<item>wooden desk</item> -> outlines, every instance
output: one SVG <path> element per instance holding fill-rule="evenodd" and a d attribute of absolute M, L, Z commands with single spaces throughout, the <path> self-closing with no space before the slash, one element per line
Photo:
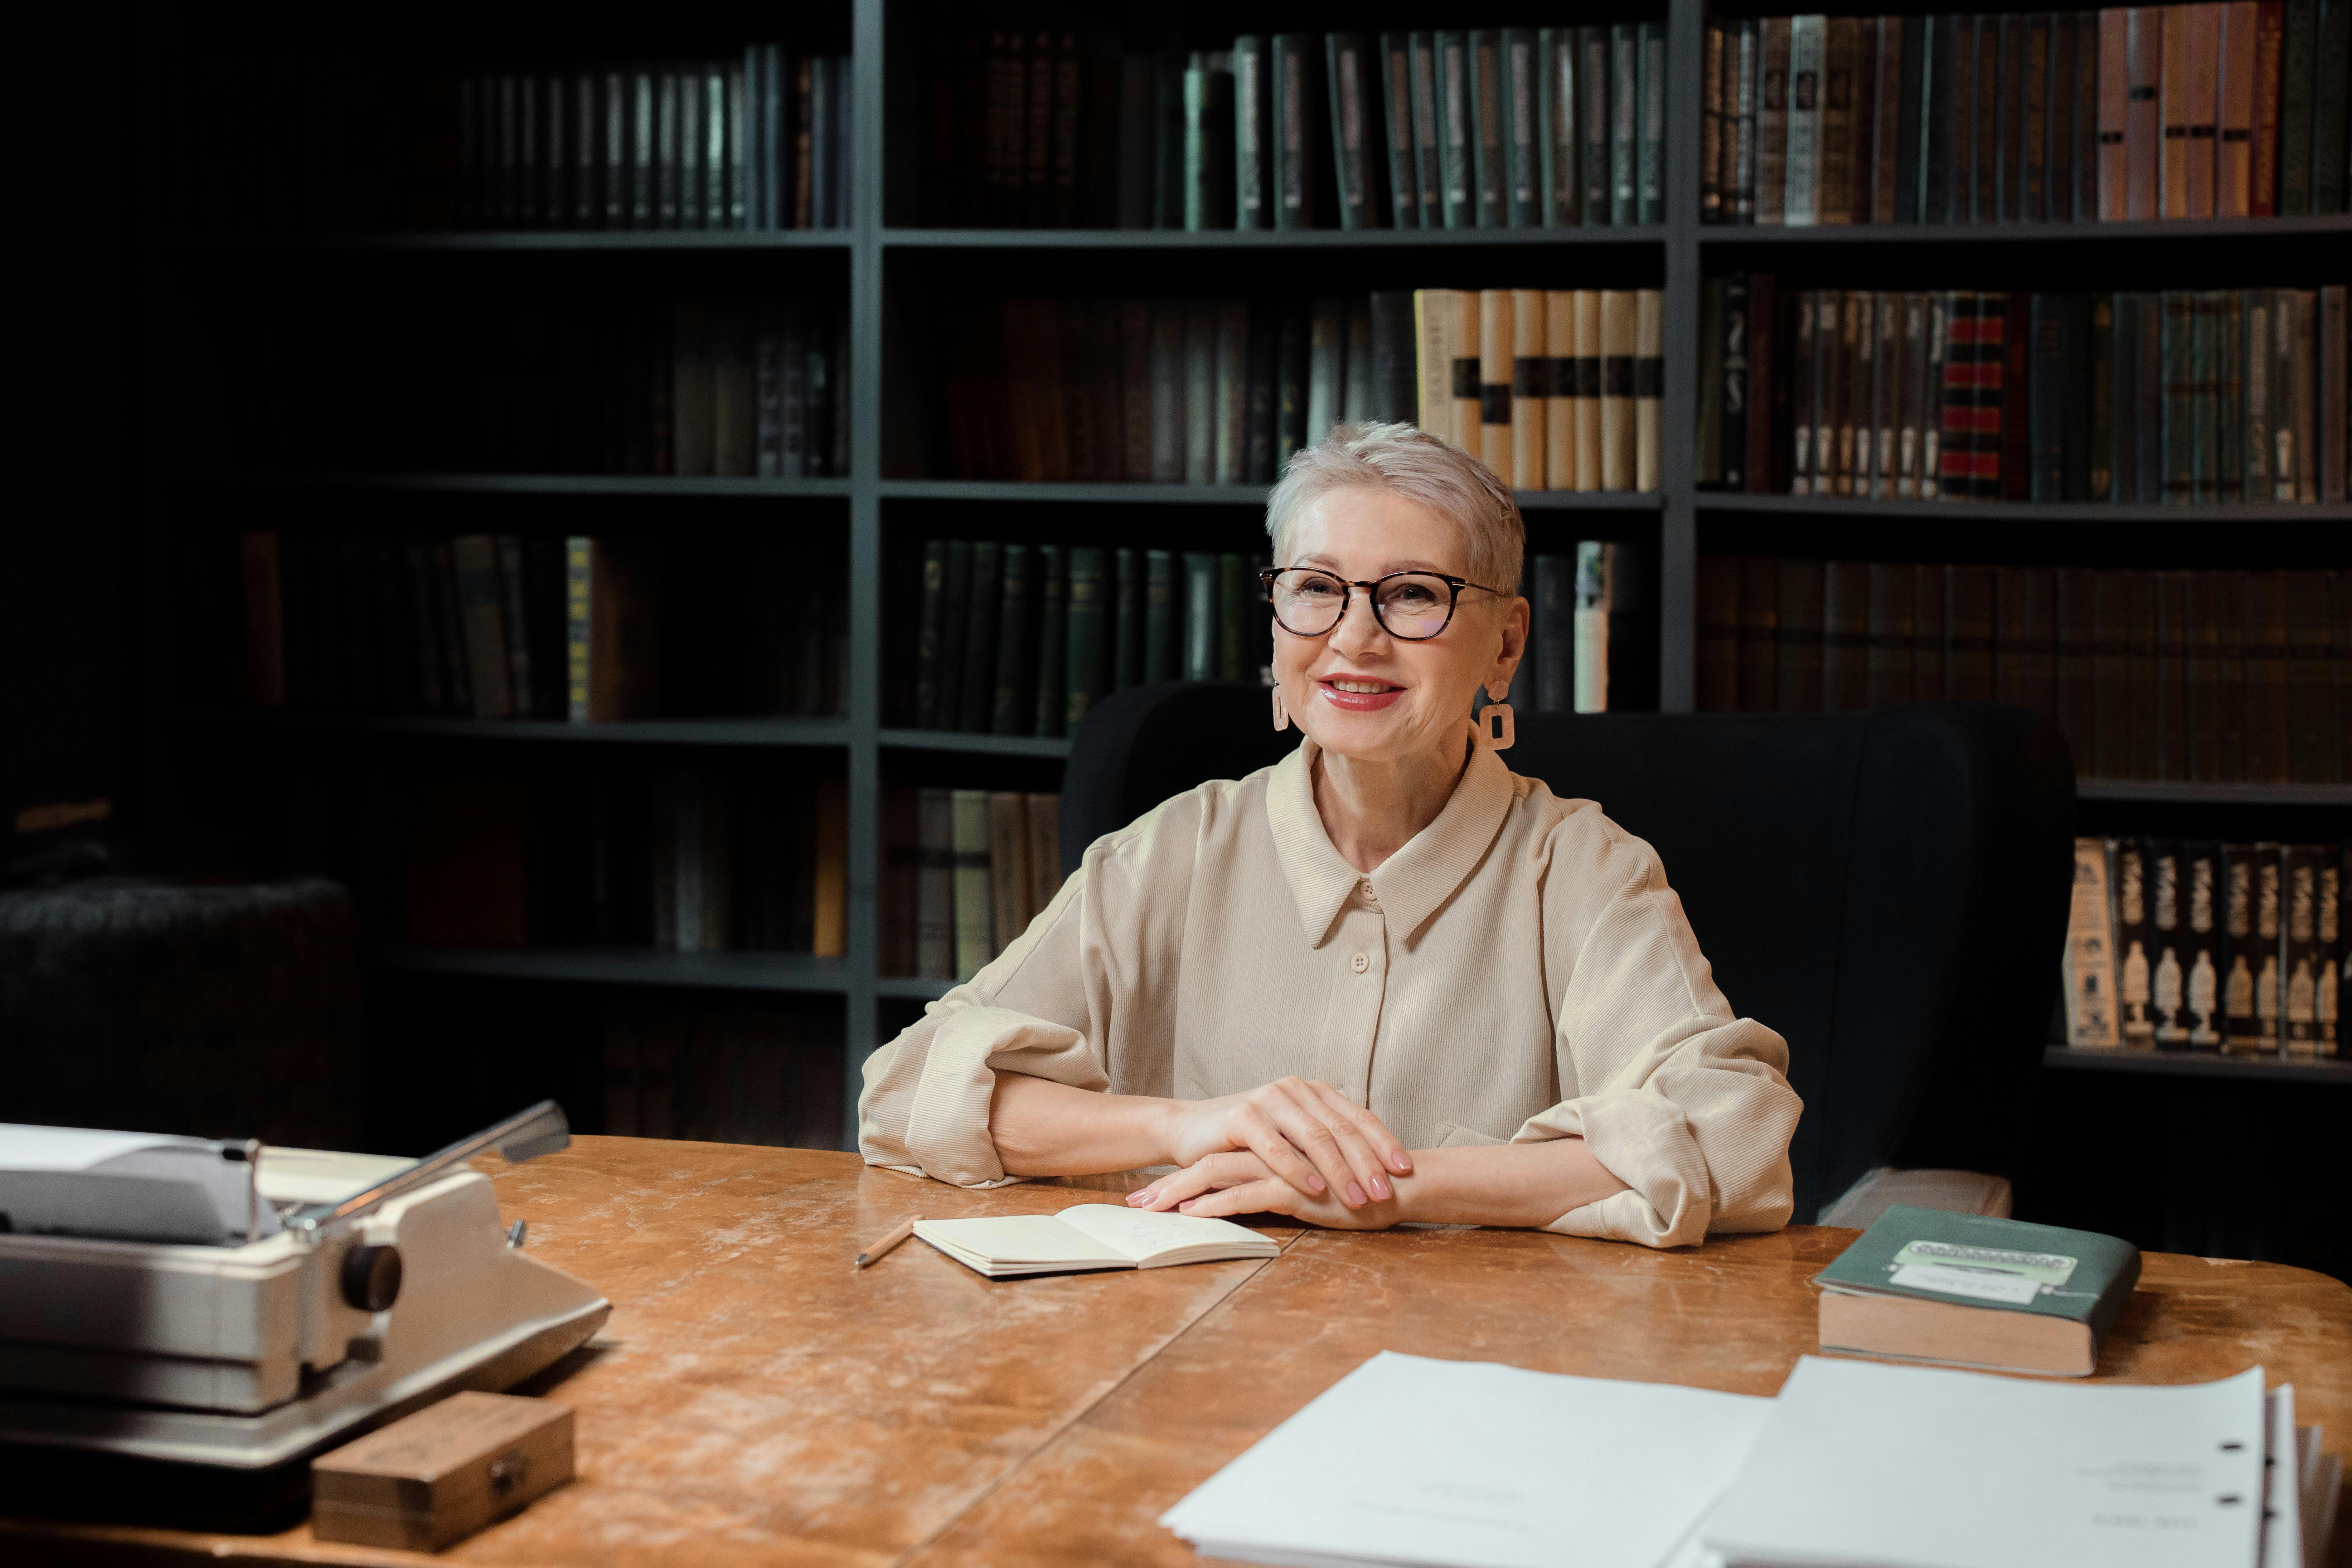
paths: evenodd
<path fill-rule="evenodd" d="M 1191 1563 L 1192 1551 L 1153 1522 L 1163 1509 L 1377 1350 L 1502 1361 L 1529 1368 L 1770 1394 L 1816 1338 L 1813 1275 L 1853 1233 L 1806 1226 L 1672 1254 L 1532 1232 L 1449 1230 L 1358 1234 L 1286 1229 L 1276 1259 L 991 1283 L 911 1241 L 864 1274 L 849 1268 L 856 1246 L 906 1217 L 1053 1211 L 1079 1199 L 1065 1184 L 970 1193 L 864 1167 L 850 1154 L 583 1137 L 568 1152 L 517 1168 L 488 1160 L 506 1217 L 528 1220 L 532 1251 L 596 1284 L 616 1305 L 598 1341 L 528 1387 L 577 1407 L 580 1480 L 436 1559 L 313 1542 L 306 1528 L 253 1539 L 0 1520 L 0 1561 L 139 1563 L 821 1564 Z M 2300 1420 L 2325 1424 L 2331 1451 L 2352 1433 L 2352 1288 L 2285 1266 L 2148 1255 L 2140 1290 L 2109 1344 L 2099 1377 L 2142 1384 L 2204 1381 L 2257 1363 L 2296 1387 Z"/>

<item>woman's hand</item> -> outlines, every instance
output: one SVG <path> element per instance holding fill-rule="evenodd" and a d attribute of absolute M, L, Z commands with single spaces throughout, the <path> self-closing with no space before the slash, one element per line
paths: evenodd
<path fill-rule="evenodd" d="M 1219 1152 L 1244 1152 L 1255 1156 L 1267 1176 L 1287 1184 L 1302 1200 L 1327 1198 L 1349 1211 L 1384 1203 L 1394 1197 L 1390 1175 L 1411 1175 L 1414 1165 L 1403 1144 L 1368 1109 L 1353 1104 L 1330 1085 L 1290 1077 L 1241 1094 L 1206 1100 L 1173 1102 L 1165 1141 L 1171 1163 L 1189 1168 Z"/>
<path fill-rule="evenodd" d="M 1309 1194 L 1274 1173 L 1267 1163 L 1254 1152 L 1232 1151 L 1210 1154 L 1128 1196 L 1130 1206 L 1160 1213 L 1174 1208 L 1187 1215 L 1213 1217 L 1258 1213 L 1280 1214 L 1327 1228 L 1378 1229 L 1389 1227 L 1405 1217 L 1401 1200 L 1392 1194 L 1355 1207 L 1335 1201 L 1329 1194 Z"/>

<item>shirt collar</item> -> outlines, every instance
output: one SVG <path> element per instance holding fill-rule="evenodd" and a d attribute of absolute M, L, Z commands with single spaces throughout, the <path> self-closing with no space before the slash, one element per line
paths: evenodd
<path fill-rule="evenodd" d="M 1331 843 L 1313 801 L 1312 769 L 1320 750 L 1311 739 L 1303 739 L 1297 749 L 1276 766 L 1269 781 L 1266 809 L 1278 860 L 1294 895 L 1309 945 L 1321 946 L 1340 910 L 1360 882 L 1369 879 L 1391 930 L 1407 941 L 1461 887 L 1489 849 L 1515 794 L 1510 773 L 1496 752 L 1477 746 L 1448 802 L 1437 817 L 1367 878 L 1346 862 Z"/>

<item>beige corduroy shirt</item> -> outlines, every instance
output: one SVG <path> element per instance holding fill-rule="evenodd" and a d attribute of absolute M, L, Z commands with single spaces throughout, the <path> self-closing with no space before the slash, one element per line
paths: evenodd
<path fill-rule="evenodd" d="M 1548 1229 L 1664 1247 L 1696 1243 L 1708 1232 L 1770 1230 L 1788 1222 L 1793 1203 L 1788 1149 L 1801 1105 L 1785 1079 L 1787 1044 L 1763 1024 L 1733 1016 L 1653 850 L 1584 800 L 1562 800 L 1479 747 L 1439 817 L 1368 876 L 1347 865 L 1330 842 L 1312 800 L 1312 741 L 1277 764 L 1237 781 L 1206 783 L 1100 840 L 1019 940 L 866 1062 L 859 1142 L 867 1162 L 972 1187 L 1008 1182 L 987 1128 L 995 1069 L 1023 1072 L 1089 1089 L 1195 1100 L 1240 1092 L 1290 1074 L 1331 1082 L 1414 1148 L 1577 1137 L 1631 1189 L 1561 1215 Z"/>

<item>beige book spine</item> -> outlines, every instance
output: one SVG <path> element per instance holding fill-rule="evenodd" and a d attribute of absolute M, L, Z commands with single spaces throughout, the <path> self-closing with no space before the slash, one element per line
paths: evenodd
<path fill-rule="evenodd" d="M 1580 491 L 1597 491 L 1602 488 L 1601 388 L 1602 374 L 1600 291 L 1575 290 L 1573 306 L 1576 371 L 1575 423 L 1576 461 L 1574 488 Z"/>
<path fill-rule="evenodd" d="M 1601 340 L 1603 382 L 1601 402 L 1601 489 L 1614 491 L 1633 489 L 1634 481 L 1636 437 L 1633 384 L 1637 344 L 1638 315 L 1635 293 L 1628 290 L 1604 290 L 1601 296 Z"/>
<path fill-rule="evenodd" d="M 2191 5 L 2171 5 L 2160 9 L 2159 175 L 2158 216 L 2173 219 L 2189 216 L 2189 129 L 2194 114 L 2189 88 L 2189 48 Z"/>
<path fill-rule="evenodd" d="M 1511 365 L 1514 342 L 1512 291 L 1506 289 L 1482 290 L 1477 300 L 1480 313 L 1479 439 L 1477 452 L 1484 463 L 1498 478 L 1507 483 L 1514 470 L 1511 410 Z"/>
<path fill-rule="evenodd" d="M 1547 358 L 1547 395 L 1545 403 L 1546 488 L 1566 490 L 1575 489 L 1576 465 L 1575 403 L 1576 375 L 1573 292 L 1559 289 L 1545 294 L 1545 347 Z"/>
<path fill-rule="evenodd" d="M 1482 448 L 1479 389 L 1481 338 L 1481 295 L 1475 289 L 1454 290 L 1454 316 L 1451 338 L 1454 359 L 1453 388 L 1454 421 L 1449 438 L 1463 450 L 1476 457 Z"/>
<path fill-rule="evenodd" d="M 2189 113 L 2185 209 L 2188 216 L 2204 218 L 2215 215 L 2218 122 L 2221 97 L 2220 71 L 2225 5 L 2214 0 L 2203 0 L 2188 7 L 2189 58 L 2185 68 Z"/>
<path fill-rule="evenodd" d="M 1029 844 L 1024 796 L 1016 792 L 992 792 L 988 798 L 992 892 L 993 897 L 994 953 L 1001 954 L 1026 928 L 1034 912 L 1027 905 L 1032 883 L 1026 862 Z"/>
<path fill-rule="evenodd" d="M 1417 420 L 1420 429 L 1445 439 L 1454 440 L 1452 333 L 1455 311 L 1452 289 L 1433 289 L 1415 290 L 1414 302 L 1417 353 Z"/>
<path fill-rule="evenodd" d="M 1508 479 L 1516 490 L 1538 490 L 1547 488 L 1546 416 L 1547 372 L 1545 293 L 1535 289 L 1511 290 L 1513 352 L 1511 369 L 1510 413 L 1513 466 Z"/>
<path fill-rule="evenodd" d="M 2224 217 L 2251 216 L 2254 83 L 2259 5 L 2256 0 L 2233 0 L 2225 6 L 2221 32 L 2219 116 L 2216 157 L 2216 215 Z"/>
<path fill-rule="evenodd" d="M 1635 489 L 1651 493 L 1660 489 L 1663 405 L 1664 349 L 1663 291 L 1644 289 L 1636 296 L 1636 359 L 1634 368 L 1634 404 L 1636 426 Z"/>

